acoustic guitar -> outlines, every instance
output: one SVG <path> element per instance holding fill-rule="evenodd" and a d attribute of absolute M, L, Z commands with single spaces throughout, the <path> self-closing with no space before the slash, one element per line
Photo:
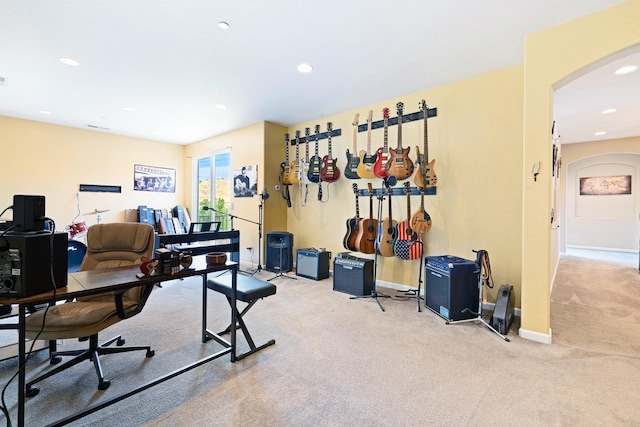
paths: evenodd
<path fill-rule="evenodd" d="M 416 146 L 417 159 L 416 162 L 417 165 L 416 172 L 414 176 L 414 183 L 421 188 L 426 188 L 435 186 L 437 182 L 437 178 L 434 169 L 434 159 L 429 162 L 428 149 L 428 128 L 427 124 L 428 120 L 428 108 L 424 99 L 420 102 L 420 109 L 423 113 L 424 119 L 424 146 L 422 155 L 420 152 L 418 146 Z"/>
<path fill-rule="evenodd" d="M 392 199 L 391 201 L 392 192 L 391 187 L 386 188 L 388 195 L 388 217 L 382 221 L 378 223 L 378 230 L 376 244 L 377 253 L 385 257 L 390 257 L 395 256 L 393 249 L 393 245 L 397 223 L 398 222 L 392 219 Z"/>
<path fill-rule="evenodd" d="M 290 177 L 291 173 L 291 169 L 289 161 L 289 153 L 290 135 L 287 133 L 285 133 L 285 144 L 286 150 L 285 161 L 281 165 L 281 178 L 280 180 L 283 185 L 291 185 Z"/>
<path fill-rule="evenodd" d="M 300 135 L 300 131 L 296 131 L 295 143 L 296 147 L 296 155 L 295 160 L 291 162 L 291 169 L 289 177 L 289 180 L 292 185 L 298 185 L 300 182 L 299 178 L 300 176 L 300 160 L 299 155 Z"/>
<path fill-rule="evenodd" d="M 320 183 L 320 173 L 322 162 L 322 160 L 318 153 L 318 145 L 320 129 L 320 125 L 315 125 L 315 153 L 313 157 L 309 161 L 308 179 L 314 183 Z"/>
<path fill-rule="evenodd" d="M 368 219 L 361 218 L 358 233 L 356 240 L 356 245 L 359 251 L 366 254 L 371 254 L 375 253 L 375 244 L 377 233 L 377 220 L 373 216 L 373 193 L 372 184 L 368 182 L 369 202 L 370 207 Z"/>
<path fill-rule="evenodd" d="M 410 146 L 405 149 L 402 146 L 402 126 L 403 102 L 397 103 L 398 124 L 398 144 L 396 148 L 390 151 L 390 157 L 387 163 L 387 174 L 390 176 L 395 176 L 399 180 L 404 180 L 410 177 L 413 173 L 414 169 L 413 161 L 409 158 Z"/>
<path fill-rule="evenodd" d="M 411 229 L 418 233 L 422 233 L 427 232 L 431 229 L 432 225 L 431 217 L 427 212 L 424 207 L 424 188 L 420 188 L 421 200 L 421 205 L 419 209 L 412 215 L 410 223 L 411 225 Z"/>
<path fill-rule="evenodd" d="M 325 182 L 332 183 L 336 181 L 340 178 L 340 169 L 336 166 L 337 158 L 332 158 L 332 147 L 331 143 L 332 123 L 328 121 L 327 125 L 328 143 L 328 155 L 323 156 L 323 165 L 321 169 L 321 180 Z"/>
<path fill-rule="evenodd" d="M 422 251 L 420 237 L 411 227 L 411 211 L 410 200 L 411 188 L 409 182 L 405 182 L 404 185 L 407 197 L 407 220 L 398 223 L 396 227 L 396 234 L 393 247 L 394 253 L 399 259 L 408 260 L 420 259 Z"/>
<path fill-rule="evenodd" d="M 388 141 L 388 128 L 389 108 L 384 107 L 383 111 L 384 135 L 383 141 L 383 146 L 377 150 L 377 158 L 375 163 L 373 167 L 374 175 L 379 178 L 383 179 L 387 177 L 387 164 L 389 156 Z"/>
<path fill-rule="evenodd" d="M 376 176 L 373 170 L 373 167 L 377 159 L 377 153 L 371 154 L 371 141 L 372 119 L 373 112 L 371 109 L 368 113 L 367 120 L 368 127 L 367 128 L 367 147 L 366 151 L 362 150 L 360 152 L 360 161 L 357 170 L 359 177 L 368 179 L 371 178 L 375 178 Z"/>
<path fill-rule="evenodd" d="M 308 184 L 312 182 L 309 178 L 310 159 L 309 156 L 309 143 L 310 129 L 308 126 L 305 130 L 305 158 L 300 160 L 300 175 L 299 180 L 301 184 Z"/>
<path fill-rule="evenodd" d="M 352 122 L 353 128 L 353 149 L 351 153 L 348 148 L 346 151 L 347 163 L 344 172 L 345 177 L 349 179 L 359 179 L 360 177 L 358 174 L 358 166 L 360 162 L 360 158 L 356 155 L 357 151 L 357 145 L 358 123 L 359 115 L 360 114 L 356 113 Z"/>
<path fill-rule="evenodd" d="M 356 216 L 348 219 L 346 223 L 347 229 L 346 233 L 343 239 L 343 245 L 347 250 L 354 251 L 358 250 L 356 243 L 356 239 L 358 234 L 360 221 L 359 210 L 358 185 L 355 182 L 352 186 L 355 197 Z"/>

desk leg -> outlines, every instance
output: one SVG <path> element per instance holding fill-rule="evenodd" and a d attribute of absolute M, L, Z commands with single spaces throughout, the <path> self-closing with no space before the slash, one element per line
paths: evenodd
<path fill-rule="evenodd" d="M 25 381 L 26 373 L 26 353 L 25 348 L 26 332 L 25 328 L 26 314 L 26 308 L 24 304 L 19 304 L 19 315 L 18 338 L 18 370 L 19 368 L 18 377 L 18 426 L 25 426 L 25 395 L 26 379 Z"/>

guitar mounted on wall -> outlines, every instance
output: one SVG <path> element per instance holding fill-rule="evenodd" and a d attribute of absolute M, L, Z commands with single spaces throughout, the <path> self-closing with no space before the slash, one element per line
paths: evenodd
<path fill-rule="evenodd" d="M 395 255 L 399 258 L 405 260 L 413 260 L 421 258 L 422 251 L 420 237 L 411 227 L 411 209 L 410 202 L 411 188 L 409 182 L 405 182 L 404 186 L 407 197 L 407 219 L 398 223 L 396 227 L 396 234 L 393 247 Z"/>
<path fill-rule="evenodd" d="M 313 183 L 318 183 L 318 200 L 322 202 L 322 183 L 320 173 L 322 165 L 322 159 L 319 155 L 319 143 L 320 125 L 315 125 L 315 152 L 314 156 L 310 159 L 309 164 L 308 179 Z"/>
<path fill-rule="evenodd" d="M 347 148 L 346 153 L 347 163 L 344 172 L 345 177 L 349 179 L 359 179 L 360 177 L 358 174 L 358 166 L 360 162 L 360 159 L 357 155 L 357 145 L 358 123 L 359 115 L 360 114 L 356 113 L 352 122 L 353 128 L 353 149 L 351 153 Z"/>
<path fill-rule="evenodd" d="M 300 160 L 300 175 L 299 179 L 300 183 L 304 184 L 308 184 L 312 182 L 309 178 L 310 161 L 309 154 L 309 143 L 310 129 L 308 126 L 305 130 L 305 158 Z"/>
<path fill-rule="evenodd" d="M 358 185 L 355 182 L 352 186 L 355 197 L 355 205 L 356 215 L 353 217 L 348 219 L 346 223 L 347 229 L 346 233 L 343 239 L 343 245 L 345 249 L 353 251 L 357 251 L 356 239 L 358 234 L 360 221 L 359 210 Z"/>
<path fill-rule="evenodd" d="M 361 218 L 358 233 L 356 240 L 356 245 L 359 251 L 366 254 L 371 254 L 375 253 L 375 244 L 377 233 L 377 220 L 373 216 L 373 193 L 372 184 L 368 182 L 369 202 L 370 207 L 368 219 Z"/>
<path fill-rule="evenodd" d="M 421 205 L 419 209 L 412 215 L 410 223 L 411 225 L 411 229 L 418 233 L 422 233 L 427 232 L 431 229 L 432 225 L 431 217 L 427 212 L 424 207 L 424 193 L 425 189 L 421 187 L 420 189 L 421 199 Z"/>
<path fill-rule="evenodd" d="M 388 216 L 385 220 L 378 223 L 378 229 L 376 247 L 378 254 L 385 257 L 391 257 L 395 256 L 393 249 L 393 244 L 395 237 L 397 222 L 392 217 L 392 191 L 390 187 L 387 187 L 386 190 L 388 194 Z"/>
<path fill-rule="evenodd" d="M 409 158 L 410 146 L 405 149 L 402 146 L 402 126 L 403 102 L 397 103 L 398 124 L 398 144 L 396 148 L 390 151 L 390 157 L 387 163 L 387 174 L 390 176 L 395 176 L 399 180 L 404 180 L 408 178 L 413 174 L 414 168 L 413 161 Z"/>
<path fill-rule="evenodd" d="M 429 162 L 428 149 L 428 128 L 427 124 L 428 120 L 428 108 L 424 99 L 420 102 L 420 109 L 423 113 L 424 119 L 424 143 L 423 154 L 420 153 L 418 146 L 416 146 L 417 159 L 416 164 L 418 165 L 414 178 L 414 183 L 421 188 L 427 188 L 435 186 L 437 183 L 437 177 L 434 170 L 434 159 Z"/>
<path fill-rule="evenodd" d="M 281 163 L 280 168 L 279 182 L 280 186 L 280 191 L 282 196 L 287 203 L 288 207 L 291 207 L 291 202 L 289 192 L 289 185 L 291 185 L 289 179 L 290 172 L 289 157 L 289 135 L 287 132 L 285 135 L 285 142 L 286 152 L 285 161 Z"/>
<path fill-rule="evenodd" d="M 374 165 L 377 159 L 377 153 L 371 154 L 371 141 L 372 119 L 373 112 L 371 109 L 368 113 L 367 120 L 368 127 L 367 128 L 367 147 L 366 151 L 362 150 L 360 152 L 360 161 L 357 170 L 359 177 L 368 179 L 371 178 L 375 178 L 376 176 L 373 170 Z"/>
<path fill-rule="evenodd" d="M 332 147 L 331 143 L 332 123 L 328 121 L 327 125 L 328 143 L 328 154 L 323 157 L 323 164 L 320 175 L 321 176 L 321 180 L 328 183 L 332 183 L 336 181 L 340 178 L 340 169 L 336 166 L 337 158 L 332 158 Z"/>
<path fill-rule="evenodd" d="M 389 108 L 385 107 L 382 112 L 383 112 L 384 134 L 383 142 L 383 146 L 377 150 L 377 158 L 375 163 L 373 167 L 374 175 L 379 178 L 383 179 L 388 176 L 387 171 L 387 163 L 389 158 L 388 139 L 388 130 Z"/>
<path fill-rule="evenodd" d="M 300 131 L 297 130 L 295 140 L 296 149 L 296 153 L 295 160 L 291 162 L 291 171 L 289 176 L 289 180 L 292 185 L 296 185 L 300 184 L 300 160 L 299 155 L 300 135 Z"/>

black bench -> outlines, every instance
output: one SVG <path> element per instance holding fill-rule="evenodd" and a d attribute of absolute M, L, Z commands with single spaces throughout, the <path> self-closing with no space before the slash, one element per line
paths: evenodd
<path fill-rule="evenodd" d="M 236 307 L 237 325 L 234 327 L 241 329 L 250 347 L 249 351 L 236 356 L 237 361 L 268 346 L 275 344 L 275 340 L 272 339 L 260 346 L 256 347 L 243 319 L 243 317 L 254 304 L 260 299 L 276 294 L 276 286 L 270 283 L 247 276 L 239 274 L 237 276 L 237 284 L 236 299 L 248 304 L 240 313 Z M 226 274 L 207 281 L 207 287 L 212 290 L 219 292 L 225 295 L 230 306 L 234 309 L 231 303 L 232 290 L 231 286 L 231 276 Z M 224 335 L 231 331 L 232 325 L 229 325 L 226 329 L 218 333 L 218 335 Z"/>

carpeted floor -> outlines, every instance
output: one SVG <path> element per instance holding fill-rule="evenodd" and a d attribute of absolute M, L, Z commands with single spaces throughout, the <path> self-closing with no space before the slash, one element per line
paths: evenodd
<path fill-rule="evenodd" d="M 274 337 L 277 344 L 232 365 L 226 356 L 78 421 L 72 425 L 129 426 L 392 426 L 443 425 L 542 426 L 639 425 L 640 345 L 640 277 L 636 266 L 600 262 L 568 255 L 561 260 L 551 299 L 553 345 L 544 345 L 519 338 L 515 324 L 508 334 L 511 342 L 505 342 L 477 322 L 449 325 L 427 309 L 418 313 L 416 301 L 396 299 L 396 290 L 378 289 L 393 298 L 380 298 L 384 313 L 372 298 L 352 300 L 349 295 L 333 291 L 331 279 L 319 280 L 276 278 L 277 294 L 258 302 L 245 318 L 257 344 Z M 41 383 L 41 393 L 27 402 L 27 426 L 41 425 L 122 392 L 221 348 L 214 342 L 200 343 L 200 282 L 189 280 L 170 282 L 155 290 L 142 314 L 109 328 L 103 339 L 122 332 L 130 345 L 149 342 L 156 350 L 156 356 L 146 360 L 142 354 L 109 355 L 102 358 L 104 371 L 113 384 L 107 391 L 98 391 L 92 364 L 86 362 Z M 209 328 L 224 328 L 229 315 L 226 299 L 211 292 Z M 39 352 L 29 361 L 27 378 L 48 369 L 45 352 Z M 0 362 L 0 384 L 4 385 L 17 368 L 14 359 Z M 15 381 L 4 394 L 7 404 L 15 414 Z M 66 349 L 83 345 L 68 339 L 62 344 Z M 261 278 L 271 278 L 274 273 L 262 272 Z"/>

